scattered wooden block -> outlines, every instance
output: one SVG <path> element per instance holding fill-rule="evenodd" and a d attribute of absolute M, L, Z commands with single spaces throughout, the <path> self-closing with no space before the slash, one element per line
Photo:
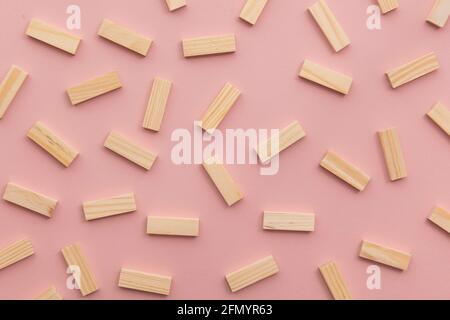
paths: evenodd
<path fill-rule="evenodd" d="M 447 22 L 450 15 L 450 0 L 435 0 L 435 2 L 431 11 L 428 16 L 426 21 L 436 26 L 441 28 L 444 27 Z"/>
<path fill-rule="evenodd" d="M 117 89 L 122 86 L 117 72 L 111 72 L 106 74 L 85 82 L 81 84 L 68 89 L 67 93 L 72 104 L 72 105 L 76 105 L 99 96 Z"/>
<path fill-rule="evenodd" d="M 166 0 L 167 5 L 169 9 L 169 11 L 174 11 L 183 7 L 186 6 L 186 0 Z"/>
<path fill-rule="evenodd" d="M 83 209 L 85 217 L 88 221 L 112 216 L 136 211 L 136 204 L 135 200 L 134 193 L 130 193 L 118 196 L 110 198 L 92 201 L 86 202 L 83 203 Z"/>
<path fill-rule="evenodd" d="M 143 123 L 143 127 L 150 130 L 159 131 L 160 129 L 166 106 L 171 89 L 172 84 L 170 81 L 158 78 L 155 78 L 152 88 L 147 107 Z"/>
<path fill-rule="evenodd" d="M 158 235 L 183 236 L 199 236 L 199 218 L 189 218 L 167 217 L 161 217 L 149 216 L 147 220 L 147 234 Z"/>
<path fill-rule="evenodd" d="M 386 164 L 391 181 L 393 181 L 407 177 L 407 172 L 402 150 L 396 128 L 391 128 L 386 130 L 378 132 L 379 138 L 383 151 Z"/>
<path fill-rule="evenodd" d="M 366 241 L 362 241 L 361 249 L 359 255 L 360 257 L 393 267 L 404 271 L 408 268 L 411 257 L 410 253 L 405 253 L 395 249 L 390 248 L 373 243 Z"/>
<path fill-rule="evenodd" d="M 9 70 L 6 76 L 0 85 L 0 119 L 2 119 L 6 112 L 28 75 L 26 71 L 17 66 L 13 65 Z"/>
<path fill-rule="evenodd" d="M 98 290 L 99 288 L 93 273 L 90 269 L 84 256 L 79 245 L 76 244 L 66 246 L 62 249 L 62 253 L 66 262 L 69 267 L 79 268 L 79 278 L 74 275 L 75 280 L 79 279 L 78 288 L 79 286 L 82 296 L 88 295 Z"/>
<path fill-rule="evenodd" d="M 398 8 L 399 7 L 398 0 L 378 0 L 378 3 L 382 13 L 385 14 L 389 12 Z"/>
<path fill-rule="evenodd" d="M 26 31 L 26 35 L 50 45 L 73 55 L 75 55 L 81 40 L 81 38 L 75 35 L 71 34 L 67 32 L 62 29 L 51 26 L 44 22 L 37 19 L 32 19 L 30 22 Z"/>
<path fill-rule="evenodd" d="M 208 55 L 227 53 L 231 53 L 236 51 L 235 34 L 224 34 L 226 35 L 211 36 L 199 37 L 182 40 L 183 51 L 184 57 L 190 57 Z"/>
<path fill-rule="evenodd" d="M 42 293 L 33 300 L 63 300 L 63 299 L 58 293 L 55 287 L 53 286 Z"/>
<path fill-rule="evenodd" d="M 112 131 L 109 135 L 105 141 L 104 146 L 112 151 L 134 163 L 146 169 L 146 170 L 150 170 L 157 156 L 151 152 L 131 142 L 127 139 L 116 132 Z"/>
<path fill-rule="evenodd" d="M 21 240 L 17 241 L 0 250 L 0 270 L 1 270 L 28 257 L 34 254 L 32 243 L 26 239 Z"/>
<path fill-rule="evenodd" d="M 350 40 L 332 12 L 324 0 L 320 0 L 308 8 L 309 11 L 335 51 L 338 52 L 350 44 Z"/>
<path fill-rule="evenodd" d="M 331 261 L 319 267 L 319 269 L 332 295 L 335 300 L 350 300 L 352 299 L 351 295 L 335 262 Z"/>
<path fill-rule="evenodd" d="M 78 155 L 78 151 L 69 145 L 59 137 L 55 134 L 42 123 L 38 121 L 28 132 L 27 137 L 33 141 L 57 160 L 66 167 L 69 167 L 74 160 Z"/>
<path fill-rule="evenodd" d="M 439 63 L 437 57 L 434 53 L 430 53 L 417 59 L 407 63 L 390 71 L 386 73 L 391 84 L 392 88 L 396 88 L 407 83 L 432 72 L 439 68 Z"/>
<path fill-rule="evenodd" d="M 124 288 L 141 291 L 159 294 L 164 295 L 169 295 L 171 286 L 172 278 L 169 276 L 165 276 L 147 273 L 128 269 L 122 268 L 120 274 L 119 283 L 119 287 Z"/>
<path fill-rule="evenodd" d="M 427 113 L 428 117 L 434 121 L 440 128 L 450 136 L 450 110 L 445 106 L 442 103 L 438 102 L 438 103 L 434 105 L 432 109 Z"/>
<path fill-rule="evenodd" d="M 358 190 L 362 192 L 369 182 L 370 181 L 370 177 L 362 171 L 344 160 L 337 155 L 329 151 L 327 153 L 320 163 L 320 166 L 324 168 L 352 186 Z"/>
<path fill-rule="evenodd" d="M 450 212 L 448 212 L 442 208 L 438 207 L 435 207 L 432 211 L 428 218 L 428 219 L 441 228 L 447 232 L 450 233 Z"/>
<path fill-rule="evenodd" d="M 315 225 L 315 213 L 298 213 L 276 212 L 265 211 L 263 215 L 263 229 L 270 230 L 295 231 L 305 231 L 310 232 L 314 231 Z"/>
<path fill-rule="evenodd" d="M 271 276 L 278 273 L 279 269 L 272 255 L 262 259 L 240 269 L 236 271 L 230 273 L 226 275 L 226 279 L 230 288 L 233 293 L 240 290 L 255 283 Z"/>
<path fill-rule="evenodd" d="M 257 21 L 268 1 L 269 0 L 247 0 L 244 6 L 241 11 L 240 16 L 241 19 L 251 24 L 251 25 L 255 25 Z"/>
<path fill-rule="evenodd" d="M 51 218 L 54 210 L 57 204 L 57 200 L 51 198 L 28 189 L 22 187 L 12 183 L 8 183 L 5 191 L 3 195 L 3 199 L 7 201 L 40 214 L 45 216 Z"/>
<path fill-rule="evenodd" d="M 349 93 L 352 83 L 352 78 L 346 75 L 337 72 L 312 62 L 306 59 L 300 71 L 299 76 L 303 78 L 318 84 L 333 90 L 345 95 Z"/>

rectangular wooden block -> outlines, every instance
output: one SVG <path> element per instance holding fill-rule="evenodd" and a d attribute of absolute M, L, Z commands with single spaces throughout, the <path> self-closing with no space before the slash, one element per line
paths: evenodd
<path fill-rule="evenodd" d="M 69 268 L 74 268 L 79 270 L 79 281 L 78 286 L 83 297 L 98 290 L 99 288 L 93 273 L 90 269 L 84 256 L 79 245 L 76 244 L 66 246 L 62 249 L 62 253 L 67 264 Z M 73 278 L 77 280 L 76 276 Z"/>
<path fill-rule="evenodd" d="M 69 33 L 63 30 L 64 29 L 57 28 L 37 19 L 32 19 L 30 22 L 26 31 L 26 35 L 50 45 L 73 55 L 75 54 L 77 50 L 81 40 L 81 38 L 75 35 Z"/>
<path fill-rule="evenodd" d="M 278 273 L 279 269 L 272 255 L 262 259 L 240 269 L 236 271 L 230 273 L 226 275 L 226 279 L 230 288 L 233 293 L 240 290 L 255 283 L 271 276 Z"/>
<path fill-rule="evenodd" d="M 199 218 L 189 218 L 167 217 L 163 217 L 149 216 L 147 220 L 147 234 L 159 235 L 182 236 L 199 236 Z"/>
<path fill-rule="evenodd" d="M 427 113 L 428 117 L 434 122 L 445 132 L 450 136 L 450 110 L 445 106 L 442 103 L 438 102 L 438 103 L 434 105 L 432 109 Z"/>
<path fill-rule="evenodd" d="M 363 258 L 377 262 L 383 264 L 405 271 L 408 267 L 410 262 L 411 256 L 409 253 L 405 253 L 395 249 L 390 248 L 366 241 L 362 241 L 362 244 L 359 256 Z"/>
<path fill-rule="evenodd" d="M 236 51 L 236 43 L 234 34 L 224 34 L 226 35 L 208 36 L 185 39 L 182 41 L 183 51 L 184 57 L 190 57 L 207 55 L 227 53 L 231 53 Z"/>
<path fill-rule="evenodd" d="M 320 272 L 326 283 L 332 295 L 335 300 L 351 300 L 352 298 L 350 293 L 338 268 L 336 263 L 333 260 L 319 267 Z"/>
<path fill-rule="evenodd" d="M 120 274 L 119 283 L 119 287 L 124 288 L 141 291 L 159 294 L 164 295 L 169 295 L 171 286 L 172 278 L 169 276 L 165 276 L 153 274 L 122 268 Z"/>
<path fill-rule="evenodd" d="M 155 78 L 153 84 L 147 107 L 143 123 L 143 127 L 150 130 L 159 131 L 160 129 L 166 106 L 171 89 L 172 84 L 171 81 L 166 80 L 158 78 Z"/>
<path fill-rule="evenodd" d="M 17 185 L 12 183 L 8 183 L 6 187 L 5 191 L 3 195 L 3 199 L 7 201 L 40 214 L 45 216 L 51 218 L 54 210 L 57 204 L 57 200 L 51 198 L 33 191 Z"/>
<path fill-rule="evenodd" d="M 264 211 L 263 220 L 263 229 L 270 230 L 297 231 L 305 231 L 310 232 L 314 231 L 315 225 L 315 213 L 300 213 L 276 212 Z"/>
<path fill-rule="evenodd" d="M 435 207 L 432 211 L 428 218 L 428 219 L 441 228 L 447 232 L 450 233 L 450 212 L 447 211 L 442 208 L 438 207 Z"/>
<path fill-rule="evenodd" d="M 83 203 L 83 208 L 85 219 L 89 221 L 102 218 L 131 212 L 136 211 L 136 204 L 135 200 L 134 193 L 126 194 L 109 198 L 86 202 Z"/>
<path fill-rule="evenodd" d="M 403 154 L 400 143 L 399 137 L 396 128 L 391 128 L 386 130 L 378 132 L 380 143 L 382 147 L 386 164 L 391 181 L 393 181 L 407 177 L 407 172 Z"/>
<path fill-rule="evenodd" d="M 34 254 L 32 243 L 26 239 L 22 239 L 11 244 L 4 248 L 0 249 L 0 270 L 1 270 L 28 257 Z"/>
<path fill-rule="evenodd" d="M 13 100 L 24 82 L 28 75 L 26 71 L 17 66 L 13 65 L 9 70 L 7 74 L 0 85 L 0 119 L 2 119 L 10 105 Z"/>
<path fill-rule="evenodd" d="M 268 1 L 269 0 L 247 0 L 243 8 L 242 9 L 240 14 L 240 18 L 249 23 L 253 25 L 255 25 L 257 21 Z"/>
<path fill-rule="evenodd" d="M 337 155 L 329 151 L 327 153 L 320 163 L 320 166 L 324 168 L 352 186 L 358 190 L 362 192 L 369 182 L 370 181 L 370 177 L 362 171 L 344 160 Z"/>
<path fill-rule="evenodd" d="M 105 18 L 102 23 L 98 32 L 98 35 L 112 42 L 124 47 L 141 55 L 146 56 L 150 47 L 152 43 L 152 40 L 133 31 L 119 24 Z"/>
<path fill-rule="evenodd" d="M 320 0 L 308 8 L 309 11 L 335 51 L 338 52 L 350 44 L 350 40 L 332 12 L 324 0 Z"/>
<path fill-rule="evenodd" d="M 308 80 L 328 88 L 345 95 L 349 93 L 352 83 L 352 78 L 348 76 L 332 70 L 312 62 L 306 59 L 300 71 L 299 75 L 300 77 Z"/>
<path fill-rule="evenodd" d="M 27 137 L 33 141 L 57 160 L 66 167 L 69 167 L 74 160 L 78 155 L 78 151 L 69 145 L 49 129 L 42 123 L 38 121 L 28 132 Z"/>
<path fill-rule="evenodd" d="M 428 22 L 436 26 L 441 28 L 444 27 L 447 22 L 450 15 L 450 0 L 435 0 L 435 2 L 432 9 L 427 18 L 427 22 Z"/>
<path fill-rule="evenodd" d="M 386 73 L 389 80 L 391 84 L 392 88 L 396 88 L 407 83 L 432 72 L 439 68 L 439 63 L 437 57 L 434 53 L 430 53 L 417 59 L 407 63 L 390 71 Z"/>
<path fill-rule="evenodd" d="M 398 8 L 399 7 L 398 0 L 378 0 L 378 3 L 382 13 L 385 14 L 389 12 Z"/>
<path fill-rule="evenodd" d="M 113 131 L 109 135 L 105 141 L 104 146 L 112 151 L 134 163 L 146 169 L 146 170 L 150 170 L 157 156 L 151 152 L 131 142 L 127 139 L 119 134 Z"/>
<path fill-rule="evenodd" d="M 106 74 L 85 82 L 81 84 L 68 89 L 67 93 L 72 104 L 72 105 L 76 105 L 99 96 L 117 89 L 121 88 L 121 83 L 117 72 L 111 72 Z"/>
<path fill-rule="evenodd" d="M 166 0 L 167 5 L 170 11 L 173 11 L 183 7 L 186 6 L 186 0 Z"/>
<path fill-rule="evenodd" d="M 63 299 L 59 294 L 54 286 L 52 286 L 44 292 L 42 293 L 33 300 L 63 300 Z"/>

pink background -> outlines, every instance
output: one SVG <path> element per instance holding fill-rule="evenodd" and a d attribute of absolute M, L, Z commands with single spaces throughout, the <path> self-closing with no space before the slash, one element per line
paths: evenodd
<path fill-rule="evenodd" d="M 450 139 L 424 115 L 438 100 L 450 106 L 450 60 L 449 26 L 438 30 L 424 22 L 434 0 L 400 0 L 400 9 L 382 17 L 382 30 L 372 32 L 366 28 L 366 9 L 374 0 L 328 0 L 329 4 L 351 40 L 351 45 L 338 54 L 333 51 L 306 10 L 313 1 L 287 0 L 270 1 L 256 26 L 252 27 L 237 18 L 245 0 L 189 0 L 186 8 L 170 13 L 163 0 L 138 1 L 82 0 L 11 1 L 0 0 L 1 78 L 13 63 L 22 67 L 31 74 L 0 124 L 0 183 L 3 188 L 10 181 L 54 197 L 60 201 L 51 220 L 0 200 L 0 248 L 27 236 L 35 246 L 35 255 L 0 272 L 0 298 L 32 298 L 53 284 L 66 299 L 80 299 L 79 292 L 66 289 L 66 266 L 60 251 L 63 246 L 76 242 L 80 243 L 101 288 L 85 299 L 165 299 L 161 296 L 122 289 L 117 286 L 120 267 L 174 276 L 170 299 L 327 299 L 331 297 L 318 271 L 318 266 L 330 260 L 336 261 L 354 297 L 363 299 L 450 298 L 449 235 L 425 220 L 434 205 L 450 208 Z M 171 133 L 176 128 L 192 129 L 193 121 L 199 118 L 227 80 L 243 91 L 237 104 L 222 123 L 221 128 L 278 128 L 298 119 L 308 136 L 281 155 L 280 172 L 275 176 L 261 176 L 257 165 L 227 166 L 246 197 L 229 209 L 201 167 L 196 165 L 176 166 L 170 161 Z M 35 17 L 61 27 L 65 25 L 68 4 L 79 4 L 82 12 L 81 45 L 75 58 L 27 37 L 23 34 L 30 19 Z M 382 290 L 366 289 L 366 269 L 372 262 L 357 258 L 362 238 L 411 252 L 413 256 L 409 271 L 403 272 L 382 266 Z M 81 152 L 70 168 L 66 169 L 27 138 L 25 133 L 39 119 Z M 298 69 L 305 57 L 353 76 L 354 83 L 349 96 L 342 96 L 298 78 Z M 95 35 L 103 17 L 115 20 L 152 38 L 154 42 L 147 57 L 143 58 Z M 183 59 L 180 44 L 182 38 L 231 32 L 237 34 L 236 54 L 190 59 Z M 114 155 L 101 145 L 110 130 L 116 130 L 160 155 L 149 173 Z M 112 70 L 118 70 L 123 84 L 123 89 L 75 107 L 71 106 L 65 93 L 68 87 Z M 223 275 L 270 254 L 274 256 L 280 268 L 277 275 L 234 294 L 230 293 Z M 383 72 L 432 51 L 437 53 L 442 67 L 433 74 L 395 90 L 391 90 Z M 81 206 L 83 201 L 131 192 L 136 194 L 138 209 L 135 213 L 89 222 L 84 221 Z M 409 174 L 406 179 L 392 183 L 388 178 L 376 132 L 391 126 L 398 127 Z M 373 177 L 366 190 L 359 193 L 321 169 L 318 164 L 329 147 Z M 151 215 L 199 217 L 202 221 L 200 235 L 197 239 L 145 235 L 146 216 Z M 141 125 L 152 81 L 156 75 L 174 82 L 161 132 L 154 133 L 144 130 Z M 263 210 L 316 212 L 316 231 L 312 233 L 266 232 L 261 227 Z"/>

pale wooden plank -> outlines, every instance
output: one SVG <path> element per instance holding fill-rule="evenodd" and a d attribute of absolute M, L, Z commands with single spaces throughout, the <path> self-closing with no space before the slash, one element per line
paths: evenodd
<path fill-rule="evenodd" d="M 445 132 L 450 136 L 450 111 L 446 106 L 439 102 L 433 106 L 433 107 L 427 114 L 430 119 L 434 122 Z"/>
<path fill-rule="evenodd" d="M 351 77 L 322 66 L 312 62 L 312 61 L 305 59 L 299 74 L 300 77 L 308 80 L 328 88 L 345 95 L 349 93 L 352 83 L 352 79 Z"/>
<path fill-rule="evenodd" d="M 122 268 L 120 273 L 119 282 L 119 287 L 124 288 L 141 291 L 159 294 L 164 295 L 169 295 L 170 293 L 172 278 L 169 276 L 158 275 L 124 268 Z"/>
<path fill-rule="evenodd" d="M 234 34 L 226 34 L 224 35 L 208 36 L 192 38 L 182 40 L 183 51 L 184 57 L 189 57 L 219 54 L 227 53 L 231 53 L 236 51 L 236 42 Z"/>
<path fill-rule="evenodd" d="M 152 87 L 143 123 L 143 127 L 150 130 L 156 131 L 160 130 L 167 103 L 171 89 L 172 85 L 171 81 L 158 78 L 155 78 Z"/>
<path fill-rule="evenodd" d="M 278 212 L 264 211 L 263 218 L 263 229 L 270 230 L 295 231 L 303 231 L 310 232 L 314 231 L 315 227 L 315 213 L 306 213 L 284 212 Z"/>
<path fill-rule="evenodd" d="M 352 298 L 350 293 L 338 268 L 336 263 L 333 260 L 319 267 L 320 272 L 326 283 L 332 295 L 335 300 L 351 300 Z"/>
<path fill-rule="evenodd" d="M 199 219 L 197 218 L 166 217 L 148 216 L 147 223 L 147 234 L 158 235 L 181 236 L 199 236 Z"/>
<path fill-rule="evenodd" d="M 0 250 L 0 270 L 12 265 L 34 254 L 32 243 L 26 239 L 22 239 L 11 244 L 1 249 Z"/>
<path fill-rule="evenodd" d="M 63 299 L 59 294 L 54 286 L 52 286 L 35 298 L 33 299 L 36 300 L 63 300 Z"/>
<path fill-rule="evenodd" d="M 122 214 L 136 211 L 136 204 L 135 200 L 134 193 L 129 193 L 117 196 L 109 198 L 91 201 L 85 202 L 83 204 L 83 209 L 85 217 L 88 221 Z"/>
<path fill-rule="evenodd" d="M 169 9 L 169 11 L 174 11 L 183 7 L 186 6 L 186 0 L 166 0 L 166 3 Z"/>
<path fill-rule="evenodd" d="M 404 158 L 398 134 L 396 128 L 391 128 L 378 132 L 380 143 L 382 147 L 385 161 L 391 181 L 393 181 L 407 177 L 407 172 Z"/>
<path fill-rule="evenodd" d="M 439 207 L 435 207 L 432 211 L 428 218 L 428 219 L 448 233 L 450 233 L 450 212 L 449 212 L 444 209 Z"/>
<path fill-rule="evenodd" d="M 247 0 L 245 4 L 240 13 L 240 18 L 245 21 L 251 24 L 251 25 L 255 25 L 257 21 L 265 7 L 268 1 L 269 0 Z"/>
<path fill-rule="evenodd" d="M 378 4 L 380 8 L 382 13 L 385 14 L 389 12 L 398 8 L 399 6 L 398 0 L 378 0 Z"/>
<path fill-rule="evenodd" d="M 366 241 L 362 241 L 361 249 L 359 255 L 360 257 L 393 267 L 404 271 L 408 269 L 411 257 L 411 254 L 377 244 L 370 242 Z"/>
<path fill-rule="evenodd" d="M 0 119 L 2 119 L 9 107 L 11 103 L 17 94 L 27 77 L 28 73 L 19 67 L 14 65 L 11 67 L 0 85 Z"/>
<path fill-rule="evenodd" d="M 426 21 L 436 26 L 441 28 L 444 27 L 447 22 L 450 15 L 450 0 L 435 0 L 434 4 L 428 16 Z"/>

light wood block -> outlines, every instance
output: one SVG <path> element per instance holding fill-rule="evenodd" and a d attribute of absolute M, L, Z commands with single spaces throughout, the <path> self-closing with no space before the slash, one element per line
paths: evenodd
<path fill-rule="evenodd" d="M 378 4 L 380 8 L 382 13 L 385 14 L 389 12 L 398 8 L 399 6 L 398 0 L 378 0 Z"/>
<path fill-rule="evenodd" d="M 88 221 L 122 214 L 136 211 L 136 204 L 135 200 L 134 193 L 130 193 L 105 199 L 86 202 L 83 203 L 83 209 L 85 217 Z"/>
<path fill-rule="evenodd" d="M 407 270 L 410 262 L 411 256 L 410 254 L 394 249 L 390 248 L 377 244 L 366 241 L 362 241 L 361 249 L 359 255 L 360 257 L 393 267 L 404 271 Z"/>
<path fill-rule="evenodd" d="M 203 129 L 211 131 L 217 128 L 226 115 L 234 105 L 240 95 L 240 90 L 229 83 L 226 83 L 218 95 L 214 100 L 209 106 L 206 112 L 203 116 L 201 120 L 201 125 Z"/>
<path fill-rule="evenodd" d="M 298 122 L 299 121 L 294 121 L 286 127 L 280 130 L 279 134 L 274 135 L 265 141 L 262 142 L 258 145 L 257 150 L 258 155 L 262 163 L 265 163 L 278 154 L 306 136 L 306 133 Z"/>
<path fill-rule="evenodd" d="M 53 199 L 49 197 L 36 192 L 17 185 L 12 183 L 8 183 L 5 191 L 3 195 L 3 199 L 7 201 L 40 214 L 45 216 L 51 218 L 54 210 L 57 204 L 57 200 Z"/>
<path fill-rule="evenodd" d="M 434 53 L 430 53 L 417 59 L 407 63 L 390 71 L 386 73 L 389 80 L 391 84 L 392 88 L 396 88 L 434 71 L 439 68 L 439 63 L 437 57 Z"/>
<path fill-rule="evenodd" d="M 164 295 L 169 295 L 171 286 L 172 279 L 170 276 L 166 276 L 147 273 L 124 268 L 122 268 L 120 274 L 119 283 L 119 287 L 124 288 L 141 291 L 159 294 Z"/>
<path fill-rule="evenodd" d="M 22 239 L 11 244 L 4 248 L 0 249 L 0 270 L 1 270 L 26 258 L 34 254 L 32 243 L 26 239 Z"/>
<path fill-rule="evenodd" d="M 112 42 L 124 47 L 141 55 L 146 56 L 153 41 L 149 38 L 141 35 L 117 23 L 107 19 L 104 19 L 102 23 L 98 32 L 98 35 Z"/>
<path fill-rule="evenodd" d="M 297 213 L 279 212 L 275 212 L 265 211 L 263 215 L 263 229 L 268 230 L 296 231 L 303 231 L 310 232 L 314 231 L 315 225 L 315 213 Z"/>
<path fill-rule="evenodd" d="M 143 123 L 143 127 L 150 130 L 159 131 L 161 126 L 167 103 L 171 89 L 172 84 L 171 81 L 166 80 L 158 78 L 155 78 L 150 95 L 144 119 Z"/>
<path fill-rule="evenodd" d="M 104 146 L 110 150 L 134 163 L 146 169 L 149 171 L 157 157 L 156 155 L 142 147 L 135 144 L 119 134 L 113 131 L 109 135 L 105 141 Z"/>
<path fill-rule="evenodd" d="M 54 133 L 41 122 L 36 122 L 34 126 L 28 131 L 27 137 L 33 141 L 57 160 L 66 167 L 69 167 L 78 155 L 79 154 L 77 150 L 68 144 Z"/>
<path fill-rule="evenodd" d="M 447 22 L 450 15 L 450 0 L 435 0 L 435 2 L 431 11 L 428 16 L 426 21 L 436 26 L 441 28 L 444 27 Z"/>
<path fill-rule="evenodd" d="M 230 273 L 226 275 L 226 279 L 230 288 L 233 293 L 240 290 L 255 283 L 271 276 L 278 273 L 279 269 L 272 255 L 262 259 L 240 269 L 236 271 Z"/>
<path fill-rule="evenodd" d="M 393 181 L 407 177 L 407 172 L 399 137 L 396 128 L 391 128 L 386 130 L 378 132 L 380 143 L 382 147 L 384 155 L 385 161 L 391 181 Z"/>
<path fill-rule="evenodd" d="M 182 41 L 183 51 L 184 57 L 189 57 L 219 54 L 227 53 L 231 53 L 236 51 L 236 43 L 234 34 L 224 34 L 226 35 L 208 36 L 185 39 Z"/>
<path fill-rule="evenodd" d="M 332 295 L 335 300 L 351 300 L 352 298 L 350 293 L 338 268 L 336 263 L 333 260 L 319 267 L 320 272 L 326 283 Z"/>
<path fill-rule="evenodd" d="M 199 236 L 199 218 L 188 218 L 168 217 L 164 217 L 148 216 L 147 223 L 147 234 L 158 235 L 181 236 Z"/>
<path fill-rule="evenodd" d="M 315 83 L 328 88 L 345 95 L 349 93 L 352 83 L 352 79 L 351 77 L 324 67 L 306 59 L 300 71 L 299 76 Z"/>
<path fill-rule="evenodd" d="M 327 153 L 320 163 L 320 166 L 332 173 L 358 190 L 362 192 L 370 181 L 370 177 L 362 171 L 356 167 L 341 158 L 337 155 L 329 151 Z"/>
<path fill-rule="evenodd" d="M 17 94 L 28 75 L 26 71 L 17 66 L 13 65 L 11 67 L 0 85 L 0 119 L 2 119 L 10 105 L 13 100 Z"/>
<path fill-rule="evenodd" d="M 69 33 L 63 30 L 64 29 L 57 28 L 37 19 L 32 19 L 30 22 L 26 31 L 26 35 L 71 54 L 75 55 L 81 40 L 80 37 Z"/>
<path fill-rule="evenodd" d="M 241 11 L 240 16 L 241 19 L 251 24 L 251 25 L 255 25 L 257 21 L 268 1 L 269 0 L 247 0 L 244 6 Z"/>
<path fill-rule="evenodd" d="M 169 11 L 174 11 L 183 7 L 186 6 L 186 0 L 166 0 L 167 5 L 169 9 Z"/>
<path fill-rule="evenodd" d="M 448 233 L 450 233 L 450 212 L 447 211 L 442 208 L 438 207 L 435 207 L 432 211 L 428 218 L 428 219 Z"/>
<path fill-rule="evenodd" d="M 204 161 L 203 166 L 206 171 L 228 205 L 231 206 L 239 201 L 243 198 L 243 195 L 236 184 L 233 179 L 224 166 L 214 159 L 211 158 Z"/>
<path fill-rule="evenodd" d="M 106 74 L 85 82 L 81 84 L 68 89 L 67 93 L 72 104 L 72 105 L 76 105 L 99 96 L 115 90 L 121 88 L 121 83 L 117 72 L 111 72 Z"/>
<path fill-rule="evenodd" d="M 80 272 L 79 276 L 80 283 L 77 284 L 83 297 L 84 296 L 88 295 L 98 290 L 99 288 L 94 275 L 88 265 L 79 245 L 76 244 L 66 246 L 62 249 L 62 253 L 66 262 L 68 267 L 73 266 L 78 267 Z M 78 277 L 73 277 L 76 279 Z"/>
<path fill-rule="evenodd" d="M 335 51 L 338 52 L 350 44 L 350 41 L 347 35 L 328 6 L 324 0 L 320 0 L 308 8 L 309 11 L 327 39 Z"/>
<path fill-rule="evenodd" d="M 54 286 L 52 286 L 44 292 L 42 293 L 33 300 L 63 300 L 63 299 L 59 294 Z"/>
<path fill-rule="evenodd" d="M 445 106 L 442 103 L 438 102 L 438 103 L 434 105 L 432 109 L 427 113 L 428 117 L 434 122 L 445 132 L 450 136 L 450 110 Z"/>

